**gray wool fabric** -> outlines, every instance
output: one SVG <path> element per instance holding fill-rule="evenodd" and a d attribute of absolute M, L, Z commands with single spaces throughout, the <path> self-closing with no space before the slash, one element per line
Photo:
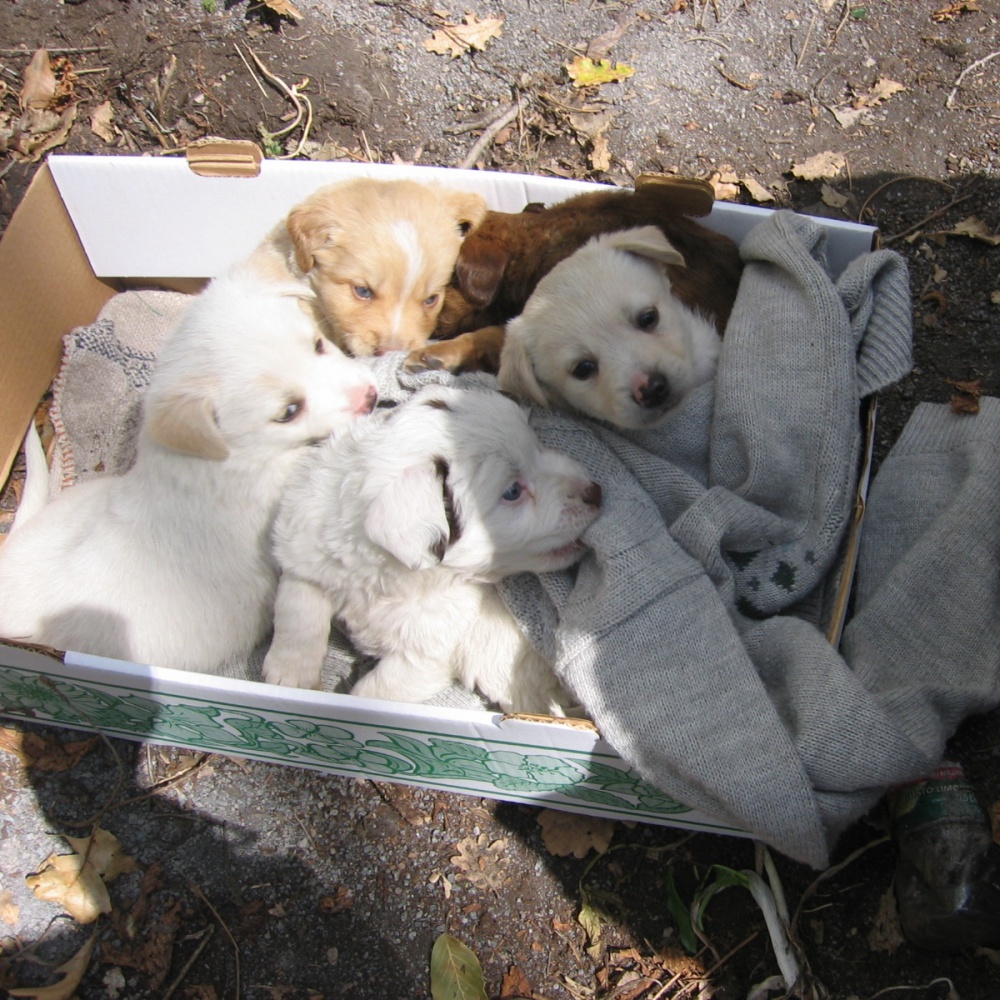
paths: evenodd
<path fill-rule="evenodd" d="M 888 786 L 929 772 L 961 719 L 1000 703 L 1000 400 L 984 399 L 979 415 L 957 415 L 940 406 L 921 405 L 873 481 L 861 540 L 853 614 L 837 652 L 825 637 L 823 615 L 854 511 L 861 446 L 860 402 L 910 371 L 911 306 L 905 262 L 892 251 L 872 251 L 833 276 L 826 265 L 825 230 L 815 220 L 778 211 L 753 228 L 740 249 L 746 266 L 714 382 L 697 388 L 657 429 L 632 432 L 536 408 L 531 419 L 542 441 L 582 460 L 603 489 L 603 512 L 584 537 L 591 550 L 573 572 L 512 578 L 502 583 L 503 596 L 529 636 L 549 658 L 615 750 L 647 780 L 682 802 L 747 831 L 801 862 L 823 868 L 841 831 L 875 804 Z M 495 388 L 491 375 L 407 374 L 397 353 L 371 362 L 383 403 L 399 402 L 428 382 Z M 334 634 L 324 670 L 324 687 L 345 691 L 360 664 Z M 228 676 L 259 677 L 259 658 L 223 669 Z M 436 703 L 469 706 L 471 695 L 455 689 Z"/>

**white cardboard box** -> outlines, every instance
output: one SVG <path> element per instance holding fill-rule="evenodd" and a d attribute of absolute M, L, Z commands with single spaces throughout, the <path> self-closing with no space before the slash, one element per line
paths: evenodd
<path fill-rule="evenodd" d="M 735 834 L 740 832 L 686 807 L 643 781 L 591 727 L 553 721 L 529 721 L 489 712 L 415 706 L 292 689 L 115 661 L 89 655 L 0 643 L 0 714 L 125 737 L 315 769 L 322 772 L 386 780 L 639 821 Z M 34 409 L 58 369 L 63 334 L 92 321 L 109 297 L 128 285 L 153 283 L 189 289 L 247 255 L 287 210 L 321 184 L 356 175 L 416 177 L 481 192 L 495 210 L 520 211 L 527 202 L 554 202 L 598 186 L 554 178 L 437 168 L 340 163 L 264 161 L 256 177 L 208 177 L 195 175 L 184 160 L 175 158 L 54 156 L 38 172 L 0 244 L 0 481 L 6 478 Z M 877 234 L 872 227 L 822 220 L 829 230 L 829 257 L 836 270 L 873 247 Z M 739 241 L 767 213 L 765 209 L 718 203 L 706 223 Z M 830 639 L 836 641 L 843 621 L 853 564 L 850 551 L 841 570 L 840 598 Z M 856 525 L 863 509 L 863 476 Z"/>

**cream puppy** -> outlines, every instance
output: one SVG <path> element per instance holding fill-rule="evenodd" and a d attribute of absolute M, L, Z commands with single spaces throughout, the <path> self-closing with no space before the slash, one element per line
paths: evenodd
<path fill-rule="evenodd" d="M 249 653 L 267 634 L 277 576 L 268 538 L 280 491 L 293 464 L 311 445 L 372 410 L 377 394 L 366 368 L 317 334 L 305 299 L 312 295 L 300 285 L 264 286 L 255 271 L 242 266 L 215 280 L 189 305 L 178 327 L 165 339 L 145 396 L 135 464 L 125 475 L 100 477 L 72 486 L 44 506 L 21 506 L 11 537 L 0 550 L 0 634 L 6 638 L 161 666 L 211 672 L 227 659 Z M 29 480 L 47 474 L 35 436 Z"/>
<path fill-rule="evenodd" d="M 435 327 L 465 233 L 479 224 L 486 213 L 486 202 L 480 195 L 417 181 L 356 178 L 322 187 L 292 209 L 255 252 L 251 262 L 270 280 L 305 280 L 316 291 L 317 320 L 328 337 L 345 351 L 358 357 L 425 347 Z"/>
<path fill-rule="evenodd" d="M 654 426 L 696 386 L 714 378 L 721 342 L 714 323 L 684 305 L 673 294 L 664 265 L 684 265 L 683 258 L 656 226 L 645 226 L 595 237 L 557 265 L 541 279 L 519 316 L 507 323 L 499 370 L 500 387 L 539 404 L 579 412 L 622 428 L 639 429 Z"/>
<path fill-rule="evenodd" d="M 494 583 L 510 573 L 563 570 L 581 559 L 584 549 L 579 537 L 599 514 L 601 490 L 577 461 L 541 446 L 520 406 L 500 393 L 428 386 L 383 419 L 363 422 L 307 457 L 289 485 L 275 525 L 275 552 L 282 571 L 275 608 L 275 636 L 262 668 L 265 681 L 301 687 L 318 687 L 332 618 L 338 618 L 359 650 L 380 660 L 376 667 L 357 682 L 352 694 L 413 702 L 425 701 L 457 681 L 508 711 L 563 715 L 571 700 L 560 686 L 549 663 L 535 652 L 498 596 Z"/>

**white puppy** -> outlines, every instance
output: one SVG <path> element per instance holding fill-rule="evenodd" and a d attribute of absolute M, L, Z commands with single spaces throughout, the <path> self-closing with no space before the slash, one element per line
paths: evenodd
<path fill-rule="evenodd" d="M 285 478 L 299 456 L 310 446 L 373 408 L 377 393 L 367 370 L 319 335 L 302 299 L 312 295 L 300 285 L 269 286 L 250 270 L 239 268 L 215 280 L 189 305 L 178 327 L 165 339 L 145 396 L 135 464 L 125 475 L 100 477 L 74 485 L 37 511 L 23 505 L 10 538 L 0 550 L 0 634 L 11 639 L 174 668 L 211 671 L 231 657 L 247 654 L 268 632 L 277 571 L 270 553 L 269 533 Z M 35 436 L 32 477 L 46 474 Z"/>
<path fill-rule="evenodd" d="M 333 616 L 341 620 L 359 651 L 381 658 L 377 666 L 354 685 L 353 694 L 412 702 L 425 701 L 457 681 L 509 712 L 563 714 L 570 701 L 550 667 L 526 640 L 492 584 L 509 574 L 567 569 L 584 554 L 580 535 L 599 514 L 601 491 L 582 465 L 561 453 L 542 448 L 521 407 L 499 392 L 427 387 L 382 419 L 366 421 L 310 455 L 290 482 L 275 524 L 275 552 L 282 571 L 275 608 L 275 635 L 262 672 L 267 682 L 317 688 Z"/>
<path fill-rule="evenodd" d="M 573 410 L 623 428 L 640 429 L 654 426 L 696 386 L 713 378 L 721 344 L 714 323 L 688 308 L 673 295 L 664 265 L 684 265 L 683 258 L 656 226 L 646 226 L 595 237 L 557 265 L 541 279 L 521 313 L 507 324 L 499 371 L 500 387 L 539 404 Z"/>

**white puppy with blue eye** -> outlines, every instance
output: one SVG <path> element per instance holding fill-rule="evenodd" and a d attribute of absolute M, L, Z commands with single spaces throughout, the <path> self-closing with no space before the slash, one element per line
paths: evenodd
<path fill-rule="evenodd" d="M 287 474 L 310 447 L 373 409 L 378 394 L 368 369 L 321 337 L 312 318 L 313 292 L 298 283 L 269 284 L 242 264 L 211 282 L 188 306 L 177 328 L 164 341 L 142 403 L 143 413 L 134 465 L 124 475 L 103 475 L 72 486 L 48 503 L 46 461 L 33 427 L 25 442 L 29 461 L 25 494 L 10 537 L 0 550 L 0 635 L 11 639 L 169 668 L 214 672 L 228 659 L 247 655 L 267 636 L 278 573 L 270 553 L 270 530 Z"/>
<path fill-rule="evenodd" d="M 511 573 L 560 571 L 575 564 L 585 551 L 581 535 L 600 513 L 601 490 L 581 464 L 562 453 L 542 447 L 520 405 L 498 392 L 427 386 L 385 417 L 359 422 L 306 458 L 286 491 L 274 528 L 274 549 L 281 573 L 275 608 L 274 638 L 263 665 L 264 681 L 298 687 L 319 688 L 332 618 L 340 621 L 358 650 L 380 661 L 355 684 L 353 695 L 423 703 L 457 682 L 508 712 L 563 715 L 572 702 L 551 668 L 526 639 L 496 590 L 495 583 Z"/>
<path fill-rule="evenodd" d="M 559 263 L 540 280 L 520 315 L 507 323 L 498 376 L 501 388 L 540 405 L 573 411 L 631 430 L 655 426 L 697 386 L 714 378 L 722 341 L 713 321 L 684 304 L 673 292 L 667 266 L 685 267 L 684 258 L 656 226 L 646 226 L 597 236 Z"/>

